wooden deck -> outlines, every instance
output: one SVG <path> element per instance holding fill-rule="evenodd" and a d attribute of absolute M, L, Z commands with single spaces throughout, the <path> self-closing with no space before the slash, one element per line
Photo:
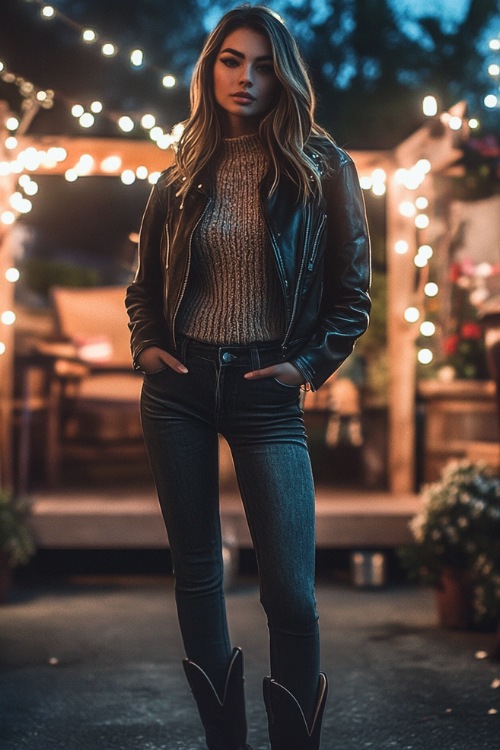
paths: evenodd
<path fill-rule="evenodd" d="M 32 494 L 33 510 L 33 529 L 38 548 L 160 548 L 168 544 L 154 491 L 148 487 L 135 488 L 67 489 L 38 491 Z M 410 519 L 420 508 L 420 499 L 415 495 L 392 495 L 386 492 L 320 487 L 317 491 L 317 546 L 324 548 L 389 548 L 411 541 L 408 523 Z M 251 547 L 251 541 L 238 493 L 230 491 L 221 494 L 221 507 L 224 537 L 239 547 Z"/>

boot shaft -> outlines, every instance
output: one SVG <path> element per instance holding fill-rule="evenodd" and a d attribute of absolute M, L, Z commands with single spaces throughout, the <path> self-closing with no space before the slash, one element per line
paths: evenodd
<path fill-rule="evenodd" d="M 205 730 L 207 746 L 210 750 L 252 750 L 246 745 L 247 728 L 245 708 L 243 666 L 243 655 L 241 649 L 234 648 L 227 673 L 223 694 L 219 696 L 207 674 L 196 664 L 188 659 L 183 659 L 183 667 L 192 692 L 196 702 L 201 720 Z"/>
<path fill-rule="evenodd" d="M 271 743 L 271 750 L 319 750 L 321 728 L 328 690 L 328 682 L 325 674 L 321 673 L 319 679 L 318 694 L 315 712 L 310 727 L 307 722 L 301 707 L 290 691 L 269 677 L 265 678 L 263 684 L 264 698 L 268 719 L 269 736 Z"/>

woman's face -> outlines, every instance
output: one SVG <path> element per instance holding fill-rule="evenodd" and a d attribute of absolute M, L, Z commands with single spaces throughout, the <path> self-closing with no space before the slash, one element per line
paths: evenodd
<path fill-rule="evenodd" d="M 266 36 L 247 28 L 238 28 L 225 38 L 216 59 L 213 74 L 215 100 L 222 112 L 222 123 L 225 136 L 232 137 L 256 132 L 260 121 L 272 108 L 277 101 L 280 85 L 274 71 L 271 44 Z"/>

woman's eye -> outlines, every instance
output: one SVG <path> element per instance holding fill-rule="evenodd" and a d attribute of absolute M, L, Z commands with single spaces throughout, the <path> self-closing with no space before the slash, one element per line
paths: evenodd
<path fill-rule="evenodd" d="M 258 71 L 266 75 L 274 74 L 274 66 L 269 64 L 265 64 L 267 65 L 263 65 L 259 66 Z"/>
<path fill-rule="evenodd" d="M 221 58 L 220 61 L 225 65 L 228 67 L 235 67 L 238 65 L 238 61 L 236 59 L 232 58 Z"/>

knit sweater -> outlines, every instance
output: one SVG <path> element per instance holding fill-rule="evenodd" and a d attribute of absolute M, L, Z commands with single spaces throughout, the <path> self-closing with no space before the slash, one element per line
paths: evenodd
<path fill-rule="evenodd" d="M 185 296 L 178 316 L 179 330 L 188 337 L 214 344 L 245 344 L 281 340 L 284 334 L 285 322 L 283 298 L 262 213 L 259 195 L 259 186 L 267 168 L 267 159 L 261 148 L 257 134 L 224 140 L 222 157 L 214 180 L 214 193 L 193 236 L 191 264 Z"/>

